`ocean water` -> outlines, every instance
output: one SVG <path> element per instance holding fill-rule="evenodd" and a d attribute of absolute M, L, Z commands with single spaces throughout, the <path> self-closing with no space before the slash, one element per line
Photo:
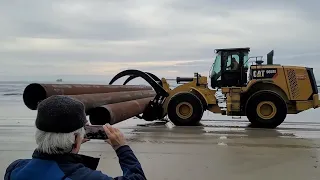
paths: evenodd
<path fill-rule="evenodd" d="M 33 125 L 36 115 L 36 111 L 28 109 L 24 104 L 22 97 L 24 88 L 31 83 L 27 82 L 0 82 L 0 125 Z M 320 108 L 318 109 L 311 109 L 307 111 L 300 113 L 296 115 L 288 115 L 286 121 L 302 122 L 306 121 L 307 122 L 315 122 L 319 121 L 320 122 L 319 118 L 320 112 Z M 203 116 L 203 120 L 207 121 L 216 120 L 230 120 L 234 121 L 240 117 L 233 117 L 216 114 L 206 111 Z M 218 92 L 216 96 L 221 101 L 222 95 Z M 241 117 L 240 121 L 247 121 L 246 117 Z M 49 83 L 56 83 L 54 82 L 46 82 Z M 172 85 L 173 88 L 176 85 Z"/>
<path fill-rule="evenodd" d="M 19 101 L 19 99 L 21 99 L 23 93 L 23 89 L 25 88 L 28 83 L 22 83 L 24 82 L 18 83 L 6 83 L 2 82 L 1 84 L 0 82 L 0 101 L 7 103 L 5 102 Z"/>

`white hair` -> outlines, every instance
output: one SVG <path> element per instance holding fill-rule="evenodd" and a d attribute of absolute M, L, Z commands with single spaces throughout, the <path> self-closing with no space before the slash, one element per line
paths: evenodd
<path fill-rule="evenodd" d="M 71 152 L 75 143 L 75 134 L 79 134 L 81 138 L 83 138 L 85 134 L 85 132 L 84 128 L 82 128 L 70 133 L 59 133 L 45 132 L 38 129 L 36 129 L 35 138 L 38 146 L 37 150 L 45 153 L 52 154 L 62 154 Z"/>

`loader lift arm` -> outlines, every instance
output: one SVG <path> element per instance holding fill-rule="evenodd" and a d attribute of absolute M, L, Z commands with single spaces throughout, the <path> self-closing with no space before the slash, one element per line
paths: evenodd
<path fill-rule="evenodd" d="M 157 82 L 161 87 L 162 85 L 162 81 L 155 75 L 149 72 L 144 72 L 147 74 L 151 77 L 156 81 L 157 81 Z M 125 85 L 132 80 L 138 77 L 139 77 L 139 76 L 135 74 L 136 75 L 131 75 L 127 78 L 123 84 L 124 85 Z"/>
<path fill-rule="evenodd" d="M 151 76 L 156 77 L 157 82 L 159 80 L 160 80 L 159 78 L 152 74 L 153 75 L 148 75 L 152 73 L 147 73 L 139 70 L 129 69 L 121 72 L 114 76 L 109 83 L 110 85 L 114 83 L 117 80 L 125 76 L 129 75 L 132 77 L 133 75 L 134 79 L 136 77 L 140 77 L 147 81 L 154 89 L 156 91 L 157 95 L 160 95 L 166 97 L 169 95 L 162 87 L 161 85 L 156 82 L 154 78 Z"/>

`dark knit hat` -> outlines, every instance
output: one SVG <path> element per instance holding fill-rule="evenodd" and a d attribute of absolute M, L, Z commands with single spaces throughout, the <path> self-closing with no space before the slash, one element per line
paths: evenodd
<path fill-rule="evenodd" d="M 55 95 L 47 98 L 38 104 L 38 111 L 36 120 L 35 124 L 38 129 L 46 132 L 65 133 L 69 133 L 74 131 L 84 126 L 87 121 L 86 119 L 85 108 L 82 102 L 67 96 L 59 95 Z"/>

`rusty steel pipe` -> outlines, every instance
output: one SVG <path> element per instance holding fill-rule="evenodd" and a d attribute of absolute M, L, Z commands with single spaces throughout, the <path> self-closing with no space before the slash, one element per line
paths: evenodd
<path fill-rule="evenodd" d="M 88 94 L 103 93 L 107 93 L 123 91 L 133 91 L 148 90 L 152 90 L 152 86 L 138 85 L 104 85 L 82 84 L 46 84 L 32 83 L 27 86 L 24 90 L 23 95 L 23 100 L 25 104 L 28 108 L 32 110 L 36 110 L 37 108 L 37 104 L 41 101 L 53 95 L 71 95 Z"/>
<path fill-rule="evenodd" d="M 149 103 L 153 98 L 154 97 L 149 97 L 147 98 L 139 99 L 128 101 L 106 105 L 92 109 L 92 110 L 89 117 L 91 124 L 96 125 L 103 125 L 107 123 L 114 124 L 115 124 L 128 119 L 132 117 L 136 116 L 144 112 L 145 109 Z"/>
<path fill-rule="evenodd" d="M 132 91 L 116 92 L 108 93 L 92 94 L 72 95 L 68 95 L 68 96 L 76 99 L 82 102 L 85 106 L 85 110 L 87 114 L 90 114 L 92 109 L 101 106 L 109 104 L 117 103 L 127 101 L 145 98 L 149 97 L 153 97 L 156 95 L 155 91 L 151 90 L 144 90 L 142 91 Z"/>

